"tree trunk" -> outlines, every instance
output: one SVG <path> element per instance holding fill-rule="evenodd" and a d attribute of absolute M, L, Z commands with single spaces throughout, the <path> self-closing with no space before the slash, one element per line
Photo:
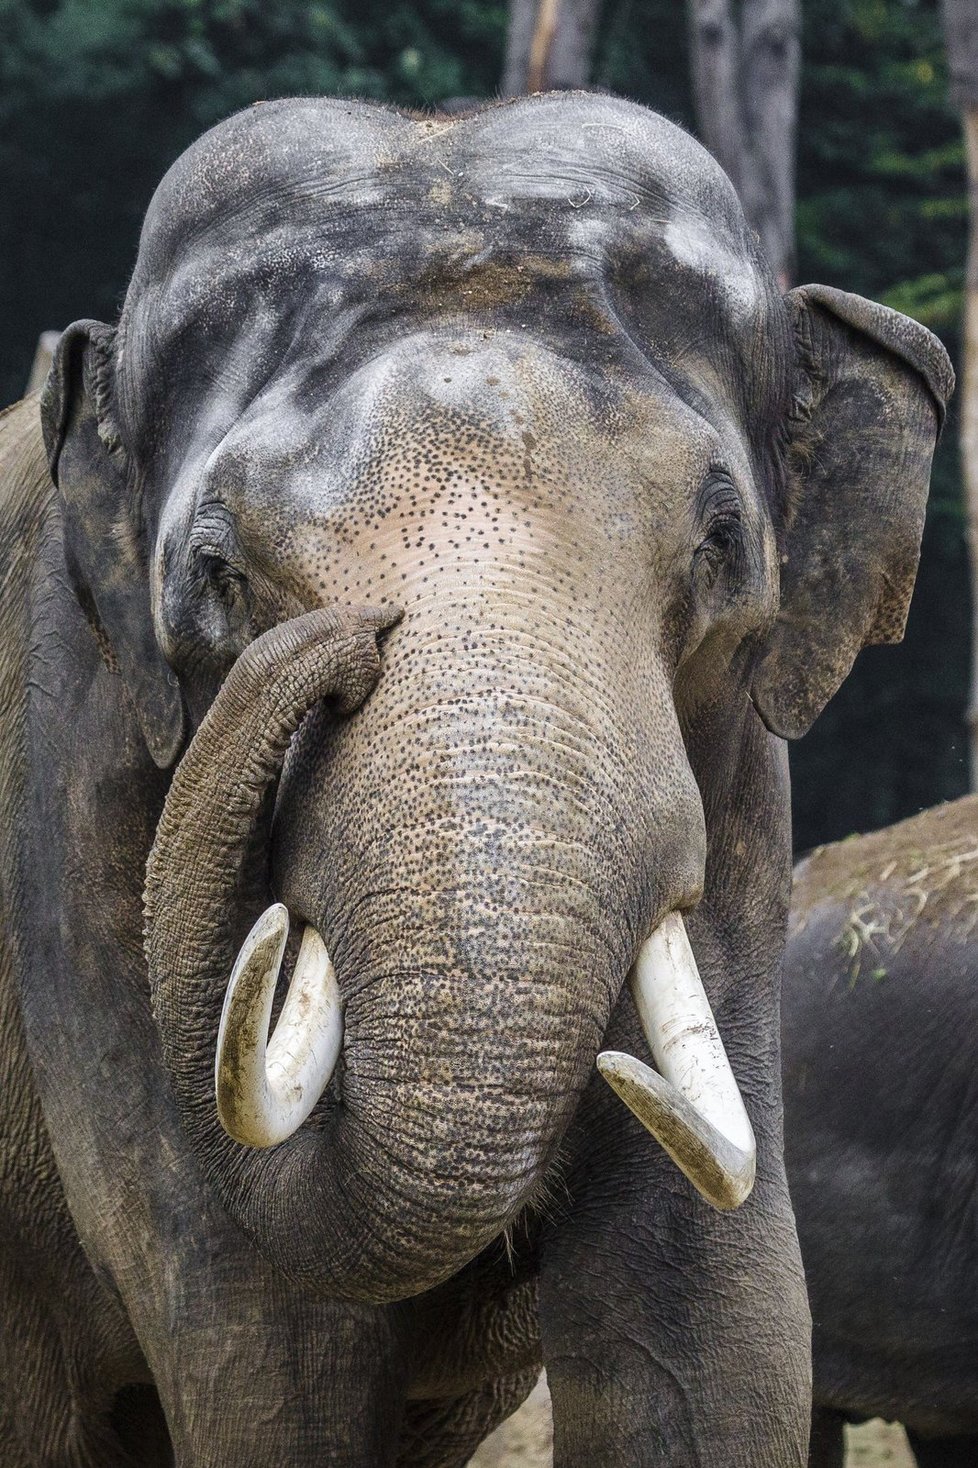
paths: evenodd
<path fill-rule="evenodd" d="M 798 0 L 743 0 L 739 27 L 731 0 L 689 0 L 692 66 L 696 113 L 701 136 L 737 187 L 748 218 L 783 289 L 788 287 L 794 270 L 794 180 L 800 50 L 800 14 Z"/>
<path fill-rule="evenodd" d="M 971 787 L 978 790 L 978 9 L 973 0 L 943 0 L 942 10 L 951 79 L 951 94 L 962 110 L 969 195 L 969 233 L 965 279 L 960 443 L 971 576 L 972 608 L 972 660 L 970 704 L 968 713 Z"/>
<path fill-rule="evenodd" d="M 511 96 L 551 89 L 571 89 L 587 87 L 590 79 L 597 18 L 600 0 L 510 0 L 510 16 L 502 90 L 505 95 Z"/>
<path fill-rule="evenodd" d="M 45 331 L 40 334 L 35 354 L 24 392 L 25 396 L 41 388 L 46 380 L 61 333 L 57 331 Z"/>
<path fill-rule="evenodd" d="M 740 98 L 740 38 L 733 18 L 731 0 L 689 0 L 692 80 L 697 121 L 702 138 L 740 192 L 742 185 L 741 175 L 744 155 L 744 121 Z"/>

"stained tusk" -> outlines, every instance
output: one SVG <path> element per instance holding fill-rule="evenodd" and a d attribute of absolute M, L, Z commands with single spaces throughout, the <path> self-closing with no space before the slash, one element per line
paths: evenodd
<path fill-rule="evenodd" d="M 218 1117 L 225 1130 L 238 1142 L 255 1147 L 269 1147 L 288 1139 L 307 1118 L 330 1080 L 342 1045 L 343 1029 L 341 1003 L 333 966 L 319 934 L 310 925 L 305 928 L 291 983 L 272 1037 L 268 1033 L 273 1002 L 289 930 L 288 910 L 280 903 L 267 908 L 246 937 L 231 974 L 219 1028 L 215 1073 Z"/>
<path fill-rule="evenodd" d="M 737 1208 L 748 1196 L 754 1183 L 756 1152 L 754 1135 L 701 981 L 681 916 L 674 911 L 659 926 L 642 947 L 631 978 L 635 1002 L 657 1071 L 626 1053 L 610 1051 L 599 1053 L 597 1064 L 603 1076 L 704 1197 L 717 1209 Z"/>

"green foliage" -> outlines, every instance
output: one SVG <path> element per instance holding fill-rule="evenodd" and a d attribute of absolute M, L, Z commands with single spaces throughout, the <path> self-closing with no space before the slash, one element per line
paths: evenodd
<path fill-rule="evenodd" d="M 506 13 L 502 0 L 0 0 L 0 166 L 6 207 L 0 216 L 0 297 L 6 329 L 0 367 L 0 403 L 19 395 L 39 332 L 84 315 L 114 316 L 135 254 L 139 224 L 150 194 L 170 161 L 205 127 L 254 100 L 293 93 L 347 93 L 427 108 L 450 96 L 492 96 L 501 75 Z M 858 291 L 915 315 L 954 343 L 961 305 L 966 216 L 960 127 L 949 101 L 937 0 L 802 0 L 805 26 L 798 179 L 799 276 Z M 800 847 L 891 821 L 966 787 L 963 711 L 968 659 L 968 592 L 954 411 L 938 457 L 921 573 L 904 648 L 871 650 L 793 758 L 797 836 Z M 594 79 L 692 126 L 686 25 L 682 0 L 604 0 Z"/>
<path fill-rule="evenodd" d="M 804 274 L 877 297 L 940 330 L 954 329 L 960 319 L 966 225 L 963 142 L 958 120 L 948 101 L 946 63 L 937 0 L 804 0 L 806 64 L 802 98 L 803 137 L 798 171 L 800 256 Z"/>
<path fill-rule="evenodd" d="M 271 6 L 258 0 L 96 0 L 2 0 L 0 7 L 0 74 L 10 110 L 30 92 L 103 102 L 149 92 L 157 103 L 182 103 L 189 123 L 202 126 L 259 98 L 301 92 L 334 92 L 387 99 L 409 105 L 423 105 L 458 91 L 465 81 L 480 92 L 493 91 L 505 24 L 505 5 L 466 0 L 417 0 L 413 4 L 384 5 L 366 0 L 282 0 Z"/>
<path fill-rule="evenodd" d="M 676 0 L 604 0 L 594 70 L 594 84 L 646 103 L 693 131 L 693 108 L 688 53 L 688 37 L 683 4 Z"/>
<path fill-rule="evenodd" d="M 915 318 L 936 332 L 954 334 L 959 330 L 963 305 L 964 265 L 944 271 L 927 274 L 897 284 L 882 294 L 883 303 Z"/>

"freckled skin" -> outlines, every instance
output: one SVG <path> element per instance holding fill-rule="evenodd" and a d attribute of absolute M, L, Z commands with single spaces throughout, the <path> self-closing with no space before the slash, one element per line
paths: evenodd
<path fill-rule="evenodd" d="M 978 1376 L 973 1345 L 978 1328 L 975 1221 L 976 1154 L 974 1092 L 975 859 L 978 799 L 971 795 L 875 833 L 819 849 L 798 868 L 785 968 L 784 1059 L 788 1167 L 813 1309 L 815 1414 L 810 1463 L 815 1468 L 841 1463 L 843 1422 L 880 1415 L 906 1424 L 919 1468 L 964 1468 L 978 1459 Z"/>
<path fill-rule="evenodd" d="M 61 1423 L 68 1401 L 90 1462 L 130 1462 L 107 1411 L 115 1383 L 153 1379 L 179 1464 L 460 1465 L 546 1364 L 554 1400 L 557 1468 L 785 1468 L 805 1461 L 808 1414 L 808 1319 L 781 1154 L 777 995 L 791 850 L 784 746 L 831 696 L 863 641 L 898 638 L 913 579 L 931 450 L 950 380 L 944 352 L 928 332 L 885 309 L 817 286 L 780 298 L 725 177 L 696 143 L 652 113 L 612 99 L 573 94 L 524 100 L 446 123 L 321 98 L 262 105 L 221 124 L 174 165 L 151 204 L 121 321 L 77 324 L 65 335 L 40 408 L 53 489 L 40 469 L 34 404 L 18 408 L 2 448 L 6 485 L 30 481 L 33 499 L 6 489 L 4 545 L 32 541 L 0 607 L 16 634 L 6 675 L 17 695 L 1 729 L 15 778 L 4 795 L 7 1048 L 29 1080 L 4 1132 L 14 1157 L 22 1107 L 40 1108 L 55 1156 L 26 1169 L 69 1233 L 58 1249 L 65 1351 L 103 1395 L 53 1384 L 39 1410 Z M 600 1046 L 647 1053 L 624 980 L 649 929 L 675 906 L 689 911 L 689 934 L 759 1141 L 758 1185 L 739 1213 L 711 1213 L 595 1073 Z M 339 1070 L 309 1122 L 281 1147 L 256 1152 L 229 1141 L 214 1116 L 214 1049 L 224 990 L 241 937 L 273 897 L 325 937 L 345 1004 L 345 1040 Z M 109 1378 L 86 1288 L 131 1340 Z M 62 1461 L 18 1437 L 13 1464 Z"/>

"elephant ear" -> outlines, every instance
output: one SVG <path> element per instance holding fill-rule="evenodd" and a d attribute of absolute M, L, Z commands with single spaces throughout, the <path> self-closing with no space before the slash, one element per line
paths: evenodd
<path fill-rule="evenodd" d="M 163 657 L 154 633 L 147 566 L 131 504 L 126 456 L 112 409 L 114 329 L 96 321 L 79 321 L 62 333 L 41 398 L 41 421 L 50 470 L 63 502 L 66 560 L 74 588 L 103 645 L 111 650 L 110 664 L 118 667 L 130 693 L 145 741 L 156 764 L 163 769 L 174 763 L 184 738 L 184 709 L 178 682 Z"/>
<path fill-rule="evenodd" d="M 881 305 L 829 287 L 812 285 L 791 291 L 786 299 L 793 318 L 797 378 L 786 458 L 789 486 L 789 517 L 782 545 L 780 612 L 753 672 L 752 699 L 769 730 L 788 739 L 804 734 L 849 673 L 858 651 L 866 644 L 899 642 L 903 635 L 918 563 L 932 456 L 955 380 L 948 356 L 938 339 L 919 323 Z"/>

